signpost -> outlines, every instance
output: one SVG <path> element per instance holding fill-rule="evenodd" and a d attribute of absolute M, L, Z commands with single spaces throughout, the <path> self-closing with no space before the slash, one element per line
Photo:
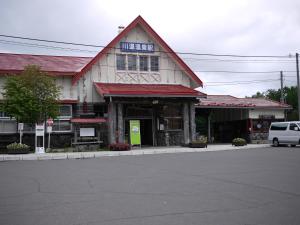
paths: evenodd
<path fill-rule="evenodd" d="M 24 123 L 18 123 L 18 130 L 20 134 L 20 145 L 22 143 L 22 139 L 24 126 Z"/>
<path fill-rule="evenodd" d="M 141 147 L 141 143 L 140 128 L 140 121 L 138 120 L 131 120 L 129 121 L 130 123 L 130 142 L 132 146 L 135 145 L 140 145 Z"/>
<path fill-rule="evenodd" d="M 36 133 L 35 138 L 35 149 L 36 153 L 45 153 L 44 142 L 44 135 L 45 131 L 44 127 L 45 127 L 44 123 L 39 123 L 41 124 L 36 124 L 35 128 Z"/>
<path fill-rule="evenodd" d="M 49 118 L 47 121 L 47 125 L 48 139 L 48 148 L 50 148 L 50 136 L 52 132 L 52 127 L 54 122 L 52 118 Z"/>

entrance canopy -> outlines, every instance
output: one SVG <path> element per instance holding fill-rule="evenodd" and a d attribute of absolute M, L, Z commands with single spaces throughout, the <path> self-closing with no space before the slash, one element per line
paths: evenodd
<path fill-rule="evenodd" d="M 111 96 L 115 96 L 122 97 L 120 96 L 133 97 L 205 97 L 206 94 L 184 86 L 182 85 L 178 85 L 156 84 L 131 84 L 109 83 L 99 83 L 95 82 L 94 84 L 97 92 L 102 96 L 107 97 Z"/>

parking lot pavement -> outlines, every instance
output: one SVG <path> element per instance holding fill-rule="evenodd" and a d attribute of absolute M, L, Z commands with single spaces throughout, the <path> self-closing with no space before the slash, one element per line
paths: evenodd
<path fill-rule="evenodd" d="M 300 216 L 299 212 L 300 204 L 300 148 L 264 148 L 233 151 L 211 151 L 200 153 L 172 154 L 160 154 L 133 156 L 111 157 L 104 157 L 85 160 L 9 161 L 0 163 L 0 224 L 19 225 L 87 224 L 91 225 L 102 224 L 119 224 L 123 225 L 136 224 L 150 225 L 157 224 L 175 225 L 184 224 L 214 224 L 218 225 L 263 224 L 281 225 L 286 224 L 300 224 Z"/>

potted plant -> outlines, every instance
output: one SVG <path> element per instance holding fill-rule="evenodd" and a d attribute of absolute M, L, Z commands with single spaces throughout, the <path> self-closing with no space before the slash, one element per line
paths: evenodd
<path fill-rule="evenodd" d="M 247 145 L 247 143 L 245 139 L 241 138 L 234 138 L 232 141 L 232 145 L 237 146 L 242 146 Z"/>
<path fill-rule="evenodd" d="M 30 149 L 30 145 L 29 147 L 28 145 L 14 142 L 15 143 L 12 143 L 8 145 L 7 146 L 8 154 L 28 154 Z"/>
<path fill-rule="evenodd" d="M 197 140 L 193 141 L 190 143 L 189 142 L 189 147 L 192 148 L 206 148 L 207 146 L 207 137 L 205 136 L 200 136 Z"/>

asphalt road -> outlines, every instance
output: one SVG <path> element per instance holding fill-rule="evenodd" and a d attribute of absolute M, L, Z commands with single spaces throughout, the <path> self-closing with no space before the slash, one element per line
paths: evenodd
<path fill-rule="evenodd" d="M 0 225 L 28 225 L 85 224 L 158 225 L 200 224 L 207 225 L 248 224 L 293 225 L 300 224 L 300 148 L 269 148 L 212 152 L 113 157 L 81 160 L 18 161 L 12 162 L 0 162 Z"/>

